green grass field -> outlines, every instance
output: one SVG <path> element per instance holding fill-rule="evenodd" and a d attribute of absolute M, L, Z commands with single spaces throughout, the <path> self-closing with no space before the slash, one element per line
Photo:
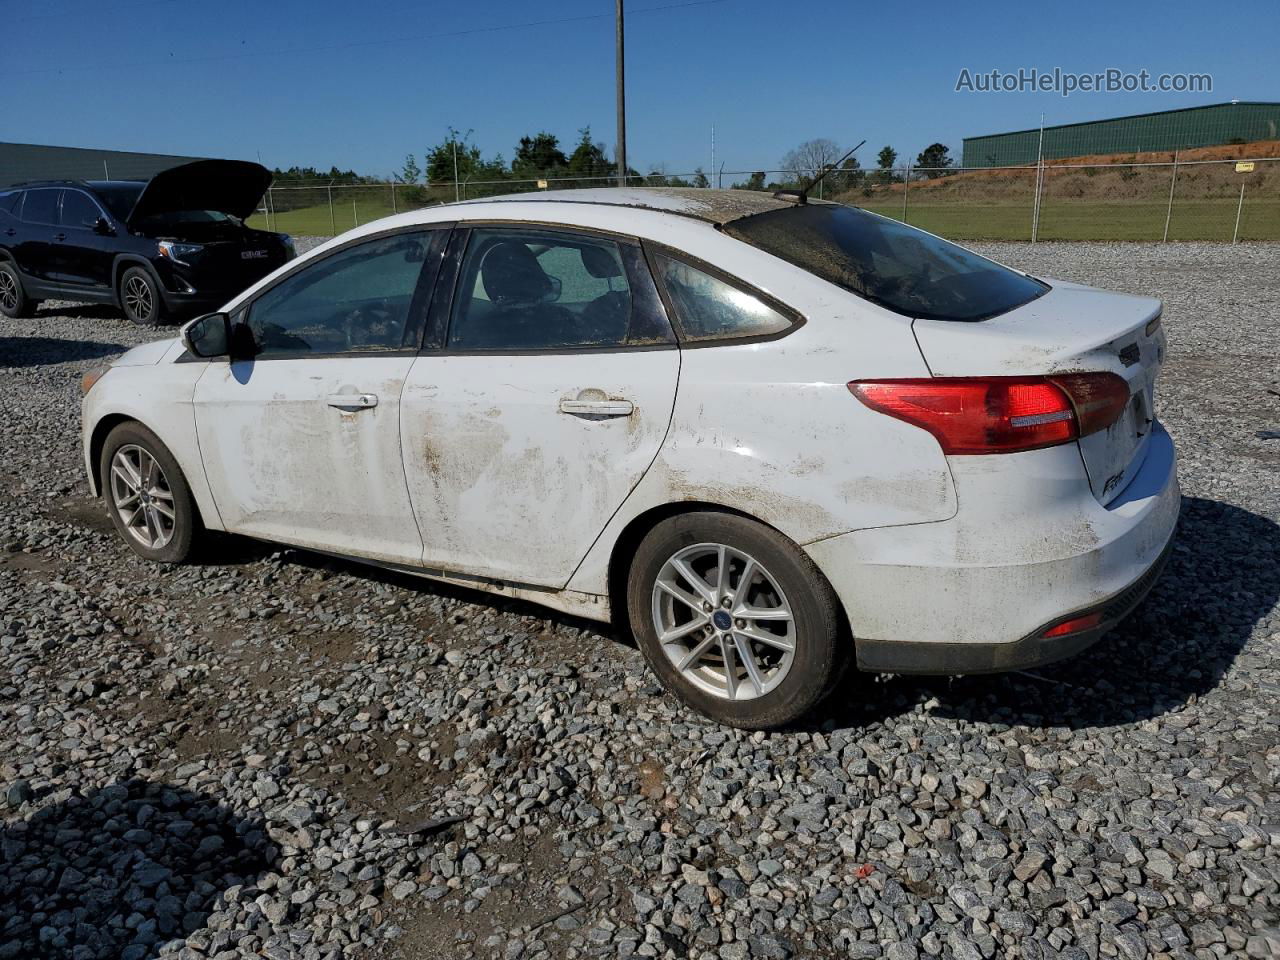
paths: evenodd
<path fill-rule="evenodd" d="M 1157 241 L 1163 238 L 1167 206 L 1162 202 L 1126 201 L 1106 202 L 1045 199 L 1042 205 L 1038 238 L 1042 240 Z M 939 202 L 913 204 L 908 200 L 907 223 L 952 239 L 1030 240 L 1032 219 L 1030 204 L 1011 204 Z M 1231 241 L 1235 224 L 1236 202 L 1228 200 L 1189 200 L 1175 203 L 1169 226 L 1170 241 Z M 1240 222 L 1239 240 L 1280 240 L 1280 201 L 1246 199 Z M 894 203 L 868 203 L 865 208 L 899 220 L 903 216 L 901 201 Z"/>
<path fill-rule="evenodd" d="M 1167 204 L 1149 201 L 1058 200 L 1046 198 L 1043 203 L 1039 233 L 1040 240 L 1159 241 L 1163 236 Z M 1029 240 L 1031 236 L 1031 209 L 1029 203 L 1006 204 L 987 202 L 938 201 L 911 202 L 909 197 L 906 222 L 951 239 Z M 269 218 L 260 214 L 250 217 L 250 225 L 300 236 L 330 236 L 393 213 L 389 198 L 369 196 L 352 199 L 335 199 L 331 213 L 327 203 L 277 213 Z M 1235 224 L 1236 201 L 1228 199 L 1175 201 L 1169 232 L 1170 241 L 1231 241 Z M 1239 236 L 1241 240 L 1280 240 L 1280 200 L 1246 200 L 1241 218 Z M 864 208 L 901 220 L 901 200 L 867 203 Z"/>

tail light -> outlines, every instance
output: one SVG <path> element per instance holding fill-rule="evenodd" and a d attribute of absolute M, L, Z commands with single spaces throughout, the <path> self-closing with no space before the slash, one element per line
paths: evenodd
<path fill-rule="evenodd" d="M 1119 418 L 1129 401 L 1129 385 L 1113 373 L 1097 372 L 1043 377 L 931 378 L 853 381 L 847 385 L 852 394 L 870 408 L 925 429 L 935 436 L 946 454 L 986 454 L 1024 451 L 1059 445 L 1107 428 Z"/>

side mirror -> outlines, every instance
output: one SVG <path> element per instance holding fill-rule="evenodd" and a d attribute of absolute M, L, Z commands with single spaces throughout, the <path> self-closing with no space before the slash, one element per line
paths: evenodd
<path fill-rule="evenodd" d="M 190 322 L 183 327 L 180 334 L 183 345 L 192 355 L 201 358 L 215 358 L 230 355 L 231 329 L 230 319 L 225 313 L 212 313 L 200 317 Z"/>
<path fill-rule="evenodd" d="M 104 217 L 98 217 L 92 227 L 94 232 L 99 235 L 106 236 L 113 236 L 117 233 L 108 220 Z"/>

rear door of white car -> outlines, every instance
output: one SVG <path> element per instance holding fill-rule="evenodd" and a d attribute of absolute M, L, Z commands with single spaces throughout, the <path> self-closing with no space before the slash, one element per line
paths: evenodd
<path fill-rule="evenodd" d="M 630 240 L 574 230 L 496 224 L 456 230 L 441 273 L 426 346 L 409 373 L 400 410 L 405 474 L 424 547 L 421 560 L 428 569 L 549 587 L 563 587 L 607 523 L 655 459 L 669 426 L 680 368 L 680 353 L 638 244 Z"/>
<path fill-rule="evenodd" d="M 200 451 L 217 509 L 228 531 L 337 553 L 403 563 L 418 563 L 422 548 L 406 486 L 400 446 L 400 395 L 420 344 L 433 282 L 449 230 L 420 228 L 357 240 L 305 265 L 256 296 L 236 318 L 252 332 L 256 353 L 253 359 L 211 364 L 196 385 L 194 400 Z"/>

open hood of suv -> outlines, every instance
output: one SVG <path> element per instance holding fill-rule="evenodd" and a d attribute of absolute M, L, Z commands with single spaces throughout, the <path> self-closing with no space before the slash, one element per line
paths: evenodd
<path fill-rule="evenodd" d="M 141 220 L 180 210 L 211 210 L 232 215 L 242 220 L 252 214 L 272 181 L 272 174 L 258 163 L 226 160 L 200 160 L 166 170 L 154 176 L 145 186 L 126 221 L 130 229 Z"/>

